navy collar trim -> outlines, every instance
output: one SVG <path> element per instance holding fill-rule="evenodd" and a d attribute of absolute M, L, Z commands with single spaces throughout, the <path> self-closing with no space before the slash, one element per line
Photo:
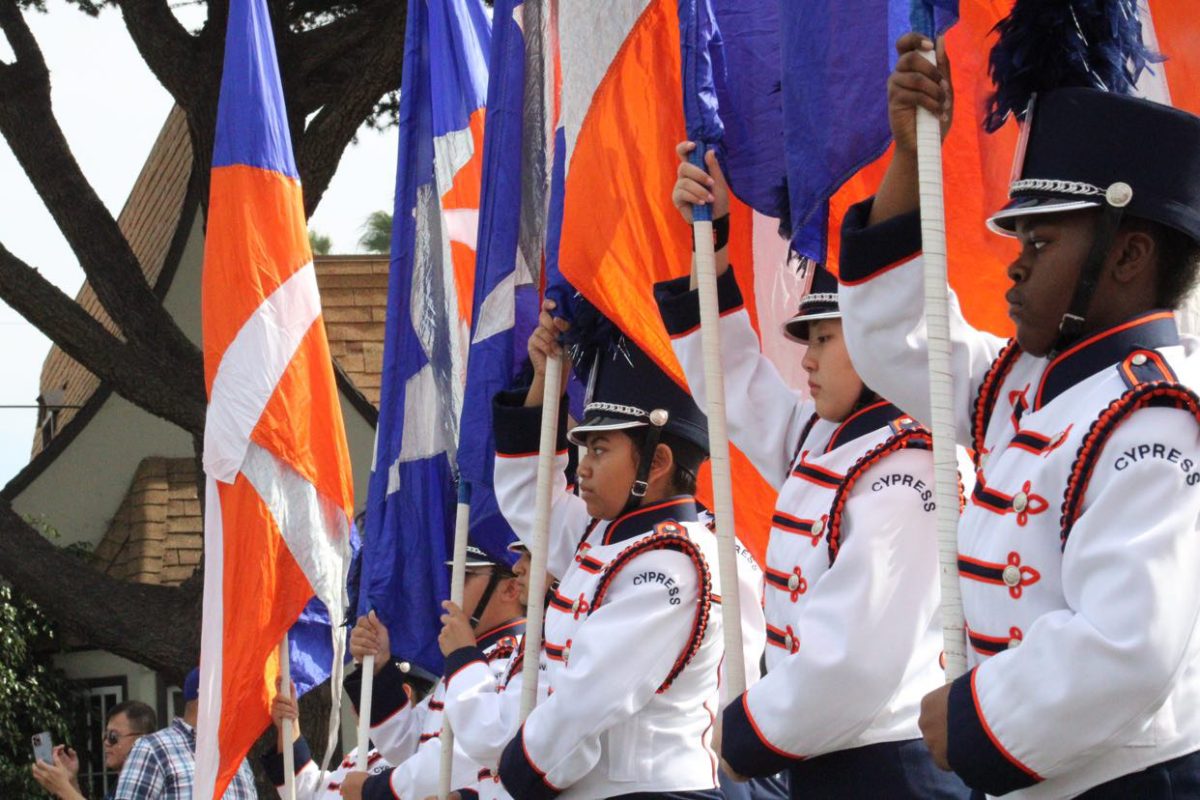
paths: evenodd
<path fill-rule="evenodd" d="M 628 540 L 644 533 L 665 521 L 686 522 L 697 522 L 699 518 L 697 504 L 693 496 L 678 496 L 651 505 L 638 508 L 611 521 L 604 531 L 602 542 L 605 545 Z"/>
<path fill-rule="evenodd" d="M 878 429 L 887 426 L 895 420 L 907 417 L 902 411 L 885 400 L 879 400 L 856 411 L 840 424 L 831 436 L 824 452 L 829 453 L 844 444 Z"/>
<path fill-rule="evenodd" d="M 505 637 L 518 637 L 524 634 L 526 621 L 522 616 L 502 624 L 477 637 L 477 648 L 485 651 Z"/>
<path fill-rule="evenodd" d="M 1152 350 L 1179 344 L 1179 336 L 1174 313 L 1167 310 L 1154 310 L 1137 316 L 1125 322 L 1087 338 L 1056 356 L 1047 366 L 1039 383 L 1033 404 L 1034 411 L 1040 409 L 1070 388 L 1087 378 L 1122 361 L 1132 351 L 1138 349 Z"/>

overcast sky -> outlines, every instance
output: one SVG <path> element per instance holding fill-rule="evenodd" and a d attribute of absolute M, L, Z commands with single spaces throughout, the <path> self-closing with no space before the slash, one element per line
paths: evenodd
<path fill-rule="evenodd" d="M 130 40 L 118 10 L 106 8 L 97 19 L 86 16 L 59 0 L 48 0 L 49 14 L 26 13 L 51 71 L 53 108 L 76 158 L 97 194 L 115 216 L 119 213 L 170 108 L 172 100 L 144 64 Z M 346 154 L 309 227 L 332 237 L 333 252 L 354 252 L 362 223 L 372 210 L 390 209 L 395 172 L 396 130 L 380 134 L 364 128 Z M 0 138 L 0 242 L 73 297 L 85 279 L 76 259 L 6 144 Z M 31 405 L 36 401 L 41 368 L 51 342 L 0 300 L 0 406 Z M 0 487 L 28 463 L 36 418 L 35 410 L 0 408 Z M 186 23 L 195 24 L 203 10 L 194 4 L 180 5 L 177 12 Z M 13 55 L 0 34 L 0 60 L 9 61 Z"/>

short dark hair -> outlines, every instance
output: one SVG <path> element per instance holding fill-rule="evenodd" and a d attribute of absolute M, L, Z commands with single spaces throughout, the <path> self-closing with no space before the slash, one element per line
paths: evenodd
<path fill-rule="evenodd" d="M 1200 243 L 1184 232 L 1157 222 L 1137 217 L 1130 217 L 1125 220 L 1123 227 L 1145 232 L 1155 240 L 1156 252 L 1156 273 L 1155 306 L 1173 310 L 1179 308 L 1196 285 L 1200 272 Z"/>
<path fill-rule="evenodd" d="M 693 442 L 665 431 L 660 438 L 660 443 L 666 445 L 671 449 L 674 461 L 674 471 L 670 480 L 671 488 L 675 494 L 694 495 L 697 487 L 697 474 L 701 466 L 708 458 L 708 452 Z M 631 439 L 634 445 L 635 458 L 639 458 L 646 439 L 648 428 L 642 427 L 622 431 Z"/>
<path fill-rule="evenodd" d="M 145 703 L 138 701 L 125 701 L 113 707 L 109 712 L 106 721 L 110 721 L 119 714 L 124 714 L 129 721 L 132 731 L 143 735 L 152 733 L 158 729 L 158 719 L 155 710 Z"/>

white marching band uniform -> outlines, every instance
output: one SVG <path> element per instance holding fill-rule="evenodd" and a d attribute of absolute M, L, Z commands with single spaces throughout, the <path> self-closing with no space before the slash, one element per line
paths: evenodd
<path fill-rule="evenodd" d="M 567 491 L 564 483 L 553 495 L 547 570 L 560 581 L 548 605 L 544 633 L 545 669 L 539 678 L 548 691 L 505 750 L 499 766 L 505 785 L 515 797 L 534 799 L 560 796 L 584 800 L 650 793 L 663 796 L 716 798 L 718 763 L 710 743 L 718 706 L 718 670 L 723 656 L 715 536 L 699 519 L 699 511 L 692 497 L 679 497 L 635 510 L 609 522 L 590 519 L 583 500 Z M 541 408 L 521 408 L 524 392 L 499 396 L 495 405 L 497 446 L 495 488 L 501 510 L 517 533 L 532 531 Z M 739 570 L 744 629 L 759 648 L 748 653 L 755 676 L 763 633 L 758 576 L 750 568 Z M 565 405 L 555 473 L 561 476 L 566 465 Z M 744 566 L 753 567 L 753 559 L 743 554 Z"/>
<path fill-rule="evenodd" d="M 430 694 L 416 705 L 407 704 L 399 708 L 378 731 L 372 726 L 372 740 L 386 759 L 396 766 L 368 779 L 363 788 L 364 800 L 422 800 L 439 792 L 440 769 L 442 748 L 440 735 L 444 710 L 446 681 L 441 679 Z M 489 670 L 496 676 L 503 675 L 518 651 L 524 632 L 524 618 L 512 620 L 478 636 L 479 646 Z M 488 781 L 483 775 L 484 766 L 469 757 L 463 750 L 456 737 L 451 773 L 451 787 L 460 790 L 474 790 L 477 785 Z"/>
<path fill-rule="evenodd" d="M 733 768 L 745 775 L 768 775 L 790 766 L 793 797 L 821 791 L 895 791 L 895 777 L 880 765 L 889 757 L 868 746 L 904 742 L 923 749 L 917 724 L 920 698 L 943 683 L 936 530 L 929 434 L 891 404 L 875 398 L 840 423 L 818 418 L 814 403 L 788 387 L 761 350 L 731 268 L 719 278 L 720 324 L 730 438 L 778 493 L 766 557 L 765 612 L 768 632 L 767 675 L 725 712 L 722 752 Z M 656 286 L 660 308 L 676 353 L 698 402 L 703 403 L 705 387 L 697 297 L 684 278 Z M 814 756 L 855 749 L 859 760 L 842 768 L 876 783 L 827 784 Z"/>
<path fill-rule="evenodd" d="M 1016 798 L 1063 798 L 1200 749 L 1200 584 L 1195 575 L 1200 559 L 1200 407 L 1195 396 L 1197 340 L 1179 335 L 1171 312 L 1150 312 L 1075 344 L 1052 360 L 1030 356 L 1011 343 L 970 328 L 952 300 L 951 331 L 957 440 L 975 451 L 978 478 L 959 527 L 960 575 L 971 671 L 952 685 L 949 714 L 950 763 L 974 787 Z M 845 335 L 862 377 L 920 420 L 929 415 L 923 298 L 918 222 L 914 213 L 867 228 L 869 201 L 850 210 L 843 235 L 842 284 Z"/>

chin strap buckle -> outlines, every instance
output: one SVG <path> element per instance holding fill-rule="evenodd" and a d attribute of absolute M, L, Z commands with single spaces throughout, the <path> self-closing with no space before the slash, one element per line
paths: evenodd
<path fill-rule="evenodd" d="M 648 489 L 648 482 L 644 480 L 635 480 L 635 481 L 631 489 L 631 495 L 640 498 L 644 497 Z"/>

